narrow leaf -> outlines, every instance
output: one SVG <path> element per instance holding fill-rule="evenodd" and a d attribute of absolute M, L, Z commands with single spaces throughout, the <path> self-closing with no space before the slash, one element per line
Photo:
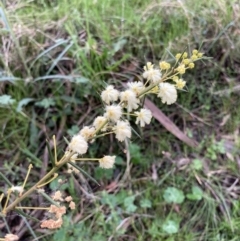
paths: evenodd
<path fill-rule="evenodd" d="M 67 139 L 67 138 L 63 136 L 64 140 L 65 141 L 68 146 L 70 143 Z"/>
<path fill-rule="evenodd" d="M 13 211 L 15 211 L 21 216 L 23 216 L 28 219 L 32 220 L 36 222 L 40 222 L 40 220 L 38 220 L 38 219 L 31 216 L 25 213 L 21 210 L 20 209 L 16 209 Z"/>
<path fill-rule="evenodd" d="M 99 186 L 101 185 L 92 177 L 85 171 L 74 163 L 72 162 L 68 162 L 68 163 L 77 169 L 85 175 Z"/>
<path fill-rule="evenodd" d="M 50 144 L 48 140 L 46 140 L 46 143 L 49 155 L 50 160 L 53 166 L 54 168 L 55 166 L 55 162 L 51 149 Z"/>
<path fill-rule="evenodd" d="M 6 178 L 8 177 L 4 177 L 6 176 L 1 172 L 0 173 L 1 178 L 2 176 L 2 180 L 3 178 L 5 182 L 11 187 L 14 185 Z"/>
<path fill-rule="evenodd" d="M 21 112 L 23 107 L 24 106 L 28 104 L 29 103 L 35 99 L 33 98 L 25 98 L 20 101 L 19 102 L 16 110 L 17 112 Z"/>

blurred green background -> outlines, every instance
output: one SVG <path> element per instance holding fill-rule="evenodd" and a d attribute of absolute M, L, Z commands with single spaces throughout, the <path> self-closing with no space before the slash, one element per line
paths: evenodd
<path fill-rule="evenodd" d="M 211 241 L 238 241 L 240 234 L 239 170 L 240 156 L 239 150 L 240 102 L 239 98 L 240 82 L 240 5 L 238 0 L 204 0 L 200 1 L 184 0 L 54 0 L 10 0 L 1 2 L 0 13 L 0 136 L 0 192 L 6 192 L 10 185 L 21 185 L 25 177 L 30 162 L 34 165 L 27 186 L 31 187 L 51 166 L 46 142 L 55 134 L 58 142 L 58 156 L 63 155 L 66 145 L 63 137 L 70 138 L 85 125 L 90 125 L 95 117 L 103 112 L 103 107 L 99 95 L 106 83 L 113 84 L 121 90 L 124 83 L 141 79 L 142 69 L 148 60 L 156 64 L 161 60 L 170 61 L 176 53 L 198 49 L 211 59 L 197 62 L 195 68 L 187 72 L 184 78 L 187 82 L 187 91 L 180 93 L 176 104 L 169 106 L 163 105 L 159 100 L 152 99 L 159 109 L 187 136 L 198 144 L 194 147 L 189 146 L 167 130 L 156 120 L 142 130 L 135 127 L 140 136 L 134 135 L 129 145 L 116 142 L 112 135 L 93 142 L 89 151 L 89 158 L 110 154 L 118 155 L 116 166 L 111 170 L 104 170 L 91 163 L 80 166 L 101 185 L 99 186 L 83 173 L 76 175 L 67 173 L 63 168 L 58 176 L 66 182 L 60 186 L 55 180 L 46 190 L 46 194 L 59 189 L 73 196 L 77 209 L 68 213 L 65 217 L 63 227 L 55 232 L 40 229 L 39 223 L 13 212 L 0 221 L 1 237 L 10 231 L 19 235 L 21 240 L 92 241 L 118 240 Z M 25 206 L 49 206 L 48 202 L 36 193 L 31 199 L 24 201 Z M 26 211 L 28 215 L 42 220 L 46 217 L 42 211 Z"/>

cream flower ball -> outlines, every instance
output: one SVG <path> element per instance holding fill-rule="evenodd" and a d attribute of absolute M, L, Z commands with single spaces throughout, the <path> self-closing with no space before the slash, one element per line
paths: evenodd
<path fill-rule="evenodd" d="M 135 112 L 136 116 L 137 115 L 136 123 L 137 125 L 140 121 L 140 126 L 143 127 L 146 125 L 144 124 L 149 124 L 151 122 L 152 114 L 150 110 L 142 108 L 139 112 Z"/>
<path fill-rule="evenodd" d="M 126 121 L 117 121 L 117 123 L 115 127 L 115 131 L 114 131 L 116 135 L 116 138 L 120 141 L 122 142 L 123 141 L 127 138 L 131 138 L 131 128 L 128 122 Z"/>
<path fill-rule="evenodd" d="M 99 159 L 99 163 L 101 168 L 109 169 L 112 168 L 115 162 L 115 160 L 116 156 L 104 156 L 103 158 Z"/>
<path fill-rule="evenodd" d="M 160 83 L 159 86 L 159 90 L 158 97 L 160 97 L 162 101 L 162 103 L 167 103 L 169 105 L 174 103 L 175 101 L 176 103 L 177 97 L 177 91 L 174 85 L 167 83 Z"/>
<path fill-rule="evenodd" d="M 128 112 L 130 112 L 134 109 L 137 109 L 138 107 L 139 102 L 140 102 L 138 98 L 136 97 L 136 93 L 131 90 L 127 90 L 125 91 L 120 93 L 120 96 L 121 102 L 126 102 L 127 104 L 127 108 Z"/>
<path fill-rule="evenodd" d="M 109 106 L 110 102 L 117 101 L 119 96 L 119 91 L 115 89 L 114 88 L 112 85 L 109 85 L 109 87 L 108 85 L 104 91 L 102 91 L 101 96 L 102 100 L 107 104 L 108 104 Z"/>
<path fill-rule="evenodd" d="M 106 106 L 106 111 L 104 115 L 104 117 L 105 117 L 109 120 L 115 122 L 117 122 L 120 118 L 122 115 L 122 110 L 120 106 L 118 105 L 109 105 L 111 106 Z"/>
<path fill-rule="evenodd" d="M 107 121 L 107 118 L 103 116 L 100 116 L 96 117 L 93 123 L 93 126 L 97 129 L 98 129 L 104 125 L 104 123 L 108 122 Z M 103 127 L 102 130 L 103 131 L 106 129 Z"/>
<path fill-rule="evenodd" d="M 78 134 L 78 135 L 73 136 L 71 142 L 70 141 L 68 148 L 69 146 L 69 150 L 75 152 L 79 154 L 85 154 L 87 152 L 88 148 L 88 144 L 84 138 L 83 136 L 82 138 L 82 136 Z"/>
<path fill-rule="evenodd" d="M 144 87 L 143 83 L 139 81 L 134 81 L 136 82 L 128 82 L 127 85 L 131 91 L 132 90 L 137 95 L 142 91 L 143 91 L 145 87 Z"/>
<path fill-rule="evenodd" d="M 95 130 L 95 128 L 94 127 L 84 126 L 86 127 L 82 127 L 84 128 L 79 131 L 81 132 L 79 132 L 81 136 L 85 138 L 85 140 L 89 140 L 88 139 L 93 137 Z"/>
<path fill-rule="evenodd" d="M 146 66 L 144 66 L 144 69 L 143 78 L 147 79 L 153 82 L 153 83 L 157 83 L 160 82 L 161 78 L 161 71 L 158 69 L 154 69 L 154 65 L 150 62 L 147 62 Z"/>

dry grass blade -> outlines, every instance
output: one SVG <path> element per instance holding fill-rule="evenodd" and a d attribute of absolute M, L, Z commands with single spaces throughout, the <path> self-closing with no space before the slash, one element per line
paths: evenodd
<path fill-rule="evenodd" d="M 198 144 L 198 142 L 188 137 L 172 122 L 157 106 L 148 99 L 146 99 L 145 102 L 145 107 L 150 110 L 151 110 L 153 117 L 159 121 L 166 129 L 179 139 L 188 145 L 192 147 L 196 147 Z"/>

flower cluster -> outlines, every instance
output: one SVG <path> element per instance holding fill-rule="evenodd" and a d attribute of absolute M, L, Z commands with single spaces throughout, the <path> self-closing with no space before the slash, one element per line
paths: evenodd
<path fill-rule="evenodd" d="M 20 238 L 16 235 L 12 234 L 6 234 L 4 238 L 5 241 L 18 241 L 19 239 Z"/>
<path fill-rule="evenodd" d="M 115 162 L 116 156 L 107 155 L 97 158 L 85 158 L 84 156 L 88 151 L 89 145 L 98 138 L 113 133 L 118 141 L 123 142 L 132 137 L 132 131 L 131 122 L 133 117 L 136 124 L 142 128 L 151 123 L 152 115 L 151 111 L 143 107 L 144 97 L 148 95 L 155 95 L 160 98 L 161 102 L 170 105 L 177 101 L 178 91 L 183 90 L 186 85 L 186 81 L 182 77 L 188 69 L 194 68 L 196 61 L 202 58 L 203 54 L 197 50 L 193 50 L 189 56 L 186 52 L 177 54 L 173 62 L 160 61 L 157 68 L 149 61 L 143 68 L 142 79 L 134 82 L 130 82 L 126 84 L 126 89 L 119 91 L 112 85 L 107 85 L 100 95 L 104 105 L 104 111 L 102 115 L 95 118 L 92 125 L 84 126 L 77 134 L 73 136 L 62 158 L 58 162 L 55 136 L 53 137 L 54 149 L 54 161 L 52 169 L 38 182 L 26 192 L 24 192 L 26 183 L 32 167 L 30 163 L 26 177 L 22 186 L 13 186 L 8 191 L 5 204 L 1 212 L 4 216 L 8 212 L 14 209 L 23 208 L 16 205 L 36 190 L 40 191 L 40 188 L 48 184 L 58 176 L 57 171 L 63 166 L 67 164 L 68 168 L 68 172 L 73 172 L 77 173 L 81 170 L 76 164 L 77 161 L 97 161 L 100 167 L 106 169 L 113 168 Z M 52 201 L 56 204 L 49 206 L 48 211 L 49 219 L 41 222 L 41 228 L 55 229 L 61 227 L 63 222 L 62 216 L 66 213 L 66 208 L 62 203 L 67 201 L 69 209 L 75 209 L 75 204 L 70 196 L 63 198 L 61 192 L 57 191 L 52 197 Z M 4 240 L 9 241 L 19 240 L 17 236 L 12 234 L 7 234 Z M 20 193 L 18 197 L 12 204 L 8 205 L 11 200 L 10 196 L 12 192 Z M 4 193 L 0 197 L 0 203 L 3 198 Z"/>
<path fill-rule="evenodd" d="M 135 117 L 135 123 L 141 127 L 145 127 L 145 125 L 150 124 L 152 118 L 152 114 L 150 110 L 142 108 L 143 104 L 141 101 L 143 97 L 150 94 L 154 94 L 161 99 L 162 103 L 166 103 L 168 105 L 175 103 L 178 95 L 177 90 L 182 90 L 186 85 L 186 81 L 183 80 L 182 75 L 185 74 L 186 70 L 194 68 L 194 62 L 202 58 L 203 54 L 194 49 L 189 57 L 187 52 L 179 53 L 175 56 L 175 60 L 172 64 L 165 61 L 159 61 L 159 67 L 155 67 L 150 61 L 143 68 L 144 71 L 142 75 L 143 80 L 134 82 L 129 82 L 126 84 L 127 88 L 123 91 L 119 91 L 112 85 L 108 85 L 101 93 L 101 99 L 105 105 L 103 115 L 96 117 L 93 122 L 93 126 L 84 126 L 77 135 L 73 136 L 71 141 L 68 147 L 69 151 L 74 153 L 71 159 L 72 163 L 77 160 L 81 161 L 88 160 L 99 161 L 100 167 L 105 168 L 112 168 L 114 163 L 115 157 L 106 156 L 103 158 L 88 159 L 84 158 L 77 158 L 78 155 L 82 155 L 86 153 L 89 145 L 95 138 L 113 133 L 118 141 L 122 142 L 132 137 L 132 128 L 129 121 L 126 117 Z M 79 172 L 76 168 L 69 166 L 69 172 Z"/>
<path fill-rule="evenodd" d="M 69 196 L 64 199 L 62 198 L 62 194 L 60 191 L 56 191 L 52 197 L 52 199 L 55 201 L 60 201 L 56 203 L 59 205 L 59 206 L 53 205 L 51 205 L 48 211 L 52 218 L 42 221 L 40 227 L 43 228 L 52 229 L 56 229 L 61 227 L 63 223 L 62 217 L 66 212 L 66 207 L 64 206 L 60 206 L 60 204 L 60 203 L 66 201 L 68 204 L 69 202 L 69 208 L 73 210 L 74 208 L 75 210 L 75 204 L 72 200 L 72 198 L 73 197 Z"/>

